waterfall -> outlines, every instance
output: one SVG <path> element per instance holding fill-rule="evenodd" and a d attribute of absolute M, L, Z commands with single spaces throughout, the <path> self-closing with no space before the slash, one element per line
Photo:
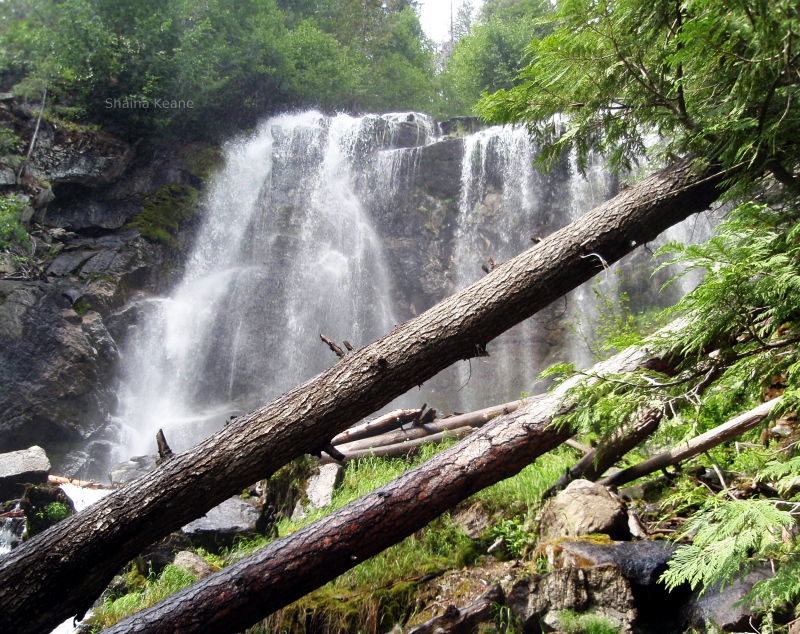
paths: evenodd
<path fill-rule="evenodd" d="M 340 342 L 346 338 L 359 347 L 377 338 L 399 322 L 392 310 L 391 285 L 381 241 L 357 191 L 358 172 L 364 172 L 364 161 L 376 150 L 402 143 L 425 143 L 435 132 L 433 121 L 419 116 L 415 139 L 402 139 L 406 121 L 402 115 L 325 117 L 316 111 L 270 118 L 251 136 L 231 142 L 224 149 L 224 168 L 216 175 L 202 206 L 203 222 L 181 281 L 168 297 L 142 300 L 147 317 L 130 337 L 123 353 L 124 372 L 119 417 L 130 454 L 151 450 L 156 431 L 162 427 L 173 449 L 183 450 L 220 427 L 227 418 L 253 408 L 330 366 L 334 357 L 318 340 L 321 332 Z"/>
<path fill-rule="evenodd" d="M 123 349 L 119 409 L 115 417 L 126 456 L 153 451 L 156 431 L 162 427 L 172 448 L 182 451 L 222 426 L 227 418 L 250 410 L 329 367 L 336 360 L 319 339 L 321 332 L 339 343 L 346 339 L 359 348 L 484 274 L 480 267 L 508 260 L 615 193 L 617 181 L 598 160 L 591 162 L 585 176 L 578 175 L 574 158 L 567 157 L 546 175 L 533 168 L 536 150 L 524 128 L 494 127 L 460 138 L 444 136 L 430 116 L 413 113 L 330 117 L 314 111 L 273 117 L 248 136 L 231 141 L 224 148 L 224 163 L 211 181 L 201 206 L 202 220 L 182 278 L 167 296 L 139 298 L 143 319 L 131 329 Z M 424 401 L 444 411 L 473 409 L 516 398 L 533 389 L 538 372 L 555 361 L 570 361 L 584 366 L 592 361 L 582 336 L 591 337 L 592 323 L 604 308 L 596 294 L 616 298 L 620 278 L 652 299 L 659 284 L 635 277 L 636 264 L 621 264 L 560 300 L 490 343 L 490 355 L 457 364 L 394 404 L 419 405 Z M 706 235 L 695 226 L 674 229 L 671 236 Z M 639 271 L 647 258 L 639 256 Z"/>
<path fill-rule="evenodd" d="M 20 544 L 24 536 L 25 528 L 25 515 L 18 500 L 14 508 L 0 515 L 0 556 L 11 551 L 15 547 Z"/>

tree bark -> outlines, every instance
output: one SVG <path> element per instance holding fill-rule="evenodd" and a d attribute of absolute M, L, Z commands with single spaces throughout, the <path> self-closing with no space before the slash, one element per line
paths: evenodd
<path fill-rule="evenodd" d="M 579 478 L 595 481 L 626 454 L 637 446 L 657 429 L 664 413 L 662 409 L 646 409 L 640 413 L 632 425 L 615 430 L 600 446 L 592 449 L 585 455 L 564 475 L 551 487 L 544 493 L 543 498 L 550 497 L 565 487 L 572 481 Z"/>
<path fill-rule="evenodd" d="M 23 633 L 46 631 L 72 615 L 84 613 L 117 571 L 144 547 L 184 525 L 253 482 L 266 477 L 297 456 L 324 446 L 334 435 L 455 362 L 484 353 L 486 344 L 515 324 L 522 321 L 676 222 L 704 209 L 718 197 L 722 173 L 712 168 L 699 175 L 687 159 L 648 177 L 516 257 L 498 266 L 489 274 L 371 344 L 346 356 L 331 368 L 252 413 L 240 417 L 188 451 L 176 455 L 145 476 L 29 540 L 0 560 L 0 631 Z"/>
<path fill-rule="evenodd" d="M 517 473 L 539 456 L 556 447 L 572 435 L 573 430 L 552 425 L 554 418 L 573 407 L 562 403 L 565 393 L 583 378 L 578 376 L 564 382 L 550 394 L 531 402 L 512 413 L 496 418 L 465 439 L 389 483 L 290 535 L 275 541 L 248 557 L 165 599 L 157 605 L 136 614 L 106 630 L 106 634 L 139 633 L 160 634 L 240 631 L 420 529 L 436 517 L 479 490 Z M 647 367 L 654 357 L 646 348 L 631 347 L 595 367 L 592 373 L 601 376 Z"/>
<path fill-rule="evenodd" d="M 423 412 L 422 408 L 418 409 L 400 409 L 394 410 L 376 418 L 354 426 L 333 437 L 331 442 L 334 446 L 338 446 L 358 440 L 372 437 L 392 431 L 405 424 L 409 424 L 419 419 Z"/>
<path fill-rule="evenodd" d="M 669 451 L 661 453 L 633 466 L 601 480 L 600 483 L 609 486 L 620 486 L 638 478 L 671 465 L 684 461 L 720 444 L 738 436 L 759 424 L 765 419 L 780 400 L 780 397 L 767 402 L 724 423 L 680 445 Z"/>

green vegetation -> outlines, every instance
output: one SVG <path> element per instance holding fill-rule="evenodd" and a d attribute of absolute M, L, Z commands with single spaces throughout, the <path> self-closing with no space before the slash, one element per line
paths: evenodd
<path fill-rule="evenodd" d="M 369 110 L 430 109 L 433 97 L 432 49 L 421 30 L 411 1 L 311 0 L 302 3 L 265 0 L 191 2 L 187 0 L 156 2 L 149 0 L 68 0 L 56 3 L 39 0 L 13 0 L 0 5 L 0 67 L 5 68 L 0 82 L 26 98 L 40 100 L 46 85 L 49 103 L 57 116 L 97 123 L 126 138 L 160 135 L 179 135 L 184 139 L 220 138 L 250 125 L 268 113 L 300 106 L 357 111 Z"/>
<path fill-rule="evenodd" d="M 798 461 L 795 422 L 797 408 L 800 330 L 799 224 L 800 110 L 797 99 L 800 82 L 800 7 L 788 0 L 765 3 L 718 3 L 707 0 L 641 2 L 637 0 L 560 0 L 553 14 L 539 23 L 552 31 L 528 45 L 527 64 L 513 85 L 481 98 L 479 112 L 490 121 L 524 123 L 542 145 L 540 163 L 551 166 L 566 150 L 575 150 L 582 168 L 593 151 L 603 153 L 614 167 L 628 168 L 642 158 L 647 138 L 661 138 L 654 157 L 661 162 L 692 156 L 727 169 L 727 199 L 735 207 L 712 240 L 697 246 L 669 245 L 665 250 L 686 267 L 705 271 L 705 281 L 655 321 L 672 325 L 648 338 L 649 346 L 671 361 L 672 367 L 628 373 L 576 387 L 570 397 L 582 405 L 561 421 L 601 439 L 645 408 L 660 408 L 667 414 L 653 443 L 661 446 L 705 432 L 766 399 L 782 395 L 775 415 L 792 434 L 783 442 L 755 429 L 741 439 L 757 447 L 717 447 L 695 461 L 720 473 L 716 487 L 687 475 L 678 478 L 663 505 L 668 520 L 685 522 L 677 536 L 684 540 L 663 579 L 671 588 L 686 582 L 701 589 L 731 581 L 734 576 L 764 563 L 778 570 L 774 579 L 757 584 L 750 598 L 766 613 L 765 624 L 781 607 L 794 605 L 800 596 L 800 543 L 796 534 Z M 633 340 L 618 337 L 640 325 L 623 315 L 602 325 L 614 348 Z M 547 371 L 565 378 L 576 374 L 568 365 Z"/>
<path fill-rule="evenodd" d="M 0 262 L 5 259 L 16 266 L 28 259 L 32 246 L 31 240 L 26 228 L 22 221 L 22 215 L 27 203 L 14 196 L 0 196 Z"/>
<path fill-rule="evenodd" d="M 139 586 L 138 591 L 129 593 L 117 598 L 106 599 L 103 604 L 94 609 L 89 621 L 90 626 L 97 631 L 109 627 L 118 621 L 126 617 L 150 606 L 197 580 L 194 576 L 183 569 L 170 564 L 165 567 L 159 575 L 150 577 L 143 581 L 137 578 L 128 579 L 132 584 Z"/>
<path fill-rule="evenodd" d="M 601 615 L 589 613 L 583 613 L 579 614 L 569 610 L 565 610 L 559 614 L 559 623 L 564 634 L 618 634 L 619 628 L 612 623 L 609 619 Z"/>
<path fill-rule="evenodd" d="M 55 501 L 48 504 L 36 513 L 39 518 L 51 524 L 53 524 L 63 519 L 72 514 L 72 511 L 65 503 Z"/>
<path fill-rule="evenodd" d="M 176 235 L 181 223 L 192 216 L 197 210 L 199 191 L 190 185 L 171 184 L 163 186 L 147 196 L 144 201 L 142 210 L 126 225 L 138 229 L 143 236 L 152 240 L 172 245 L 176 245 Z"/>
<path fill-rule="evenodd" d="M 519 474 L 482 491 L 466 502 L 465 507 L 479 502 L 485 512 L 497 518 L 497 523 L 478 541 L 468 538 L 447 513 L 407 539 L 362 563 L 321 588 L 271 616 L 250 632 L 270 632 L 277 631 L 310 632 L 323 628 L 329 632 L 386 632 L 394 623 L 407 621 L 422 604 L 424 597 L 417 596 L 426 582 L 446 572 L 479 562 L 483 552 L 499 535 L 507 539 L 508 556 L 519 556 L 532 537 L 525 526 L 538 508 L 541 493 L 576 457 L 567 449 L 560 449 L 526 468 Z M 222 554 L 211 554 L 201 550 L 197 552 L 214 566 L 222 567 L 247 556 L 279 535 L 287 535 L 395 478 L 410 468 L 417 466 L 455 441 L 424 445 L 413 459 L 367 457 L 348 463 L 343 480 L 329 507 L 311 511 L 304 520 L 294 521 L 284 518 L 278 522 L 278 534 L 240 541 Z M 145 579 L 131 572 L 126 580 L 128 594 L 109 598 L 94 614 L 92 625 L 106 627 L 193 582 L 193 578 L 170 565 L 161 574 Z M 276 474 L 279 478 L 296 476 L 308 469 L 304 461 L 288 464 L 285 474 Z M 504 631 L 514 631 L 510 624 Z M 516 519 L 502 519 L 513 515 Z"/>
<path fill-rule="evenodd" d="M 442 71 L 437 79 L 441 87 L 441 101 L 437 106 L 440 115 L 447 116 L 470 113 L 482 93 L 511 88 L 516 82 L 516 77 L 524 65 L 526 49 L 532 37 L 544 35 L 550 28 L 540 19 L 551 9 L 547 0 L 489 0 L 483 4 L 479 15 L 474 23 L 465 26 L 463 35 L 456 41 Z"/>

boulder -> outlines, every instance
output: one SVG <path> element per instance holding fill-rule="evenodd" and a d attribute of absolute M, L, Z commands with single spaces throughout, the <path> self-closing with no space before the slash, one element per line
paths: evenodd
<path fill-rule="evenodd" d="M 637 615 L 632 590 L 619 567 L 614 564 L 603 564 L 588 568 L 565 568 L 516 581 L 507 594 L 506 602 L 511 611 L 521 622 L 524 632 L 551 632 L 560 630 L 559 613 L 565 610 L 599 615 L 609 620 L 623 633 L 631 633 Z"/>
<path fill-rule="evenodd" d="M 232 544 L 235 538 L 245 536 L 258 534 L 257 528 L 261 515 L 260 511 L 251 503 L 239 497 L 232 497 L 211 509 L 203 516 L 182 527 L 182 532 L 189 537 L 194 544 L 215 551 Z"/>
<path fill-rule="evenodd" d="M 335 463 L 331 463 L 320 466 L 319 471 L 310 477 L 306 489 L 309 505 L 313 508 L 323 508 L 331 504 L 334 490 L 341 482 L 343 475 L 343 467 Z"/>
<path fill-rule="evenodd" d="M 188 551 L 180 551 L 174 557 L 173 565 L 188 572 L 198 579 L 204 578 L 210 575 L 217 570 L 217 569 L 200 556 L 195 553 Z"/>
<path fill-rule="evenodd" d="M 628 516 L 625 504 L 602 485 L 585 480 L 579 479 L 573 481 L 546 506 L 540 517 L 540 536 L 543 541 L 564 537 L 578 537 L 584 535 L 600 533 L 609 535 L 612 539 L 627 540 L 631 537 L 628 525 Z"/>
<path fill-rule="evenodd" d="M 658 581 L 675 549 L 673 544 L 660 541 L 642 541 L 599 543 L 582 540 L 561 540 L 546 544 L 543 549 L 550 565 L 558 569 L 573 567 L 586 568 L 609 563 L 618 566 L 631 587 L 637 608 L 636 628 L 651 634 L 667 634 L 682 630 L 686 624 L 685 605 L 689 598 L 689 588 L 679 588 L 670 592 Z"/>
<path fill-rule="evenodd" d="M 768 565 L 760 567 L 721 589 L 719 585 L 711 586 L 700 596 L 695 596 L 688 606 L 687 610 L 689 624 L 697 628 L 708 629 L 717 628 L 722 631 L 729 632 L 752 631 L 751 620 L 754 614 L 753 606 L 742 601 L 756 583 L 774 575 Z"/>
<path fill-rule="evenodd" d="M 319 467 L 317 471 L 309 477 L 305 490 L 305 496 L 308 504 L 304 504 L 302 500 L 298 501 L 292 514 L 292 520 L 299 520 L 304 518 L 308 508 L 319 509 L 331 505 L 334 490 L 341 482 L 344 470 L 342 466 L 336 463 L 329 463 Z"/>
<path fill-rule="evenodd" d="M 46 484 L 51 464 L 45 452 L 40 446 L 33 446 L 27 449 L 0 454 L 0 500 L 7 500 L 21 497 L 25 490 L 25 484 Z"/>

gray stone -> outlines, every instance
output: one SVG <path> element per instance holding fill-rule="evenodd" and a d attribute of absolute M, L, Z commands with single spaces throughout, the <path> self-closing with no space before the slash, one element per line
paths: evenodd
<path fill-rule="evenodd" d="M 7 500 L 22 496 L 26 484 L 46 484 L 51 465 L 44 450 L 38 446 L 33 446 L 27 449 L 0 454 L 0 500 Z"/>
<path fill-rule="evenodd" d="M 306 489 L 306 494 L 311 508 L 323 508 L 331 504 L 334 490 L 341 482 L 343 475 L 343 469 L 341 465 L 334 463 L 329 463 L 319 467 L 319 471 L 309 478 Z"/>
<path fill-rule="evenodd" d="M 507 604 L 513 613 L 522 623 L 524 632 L 559 631 L 559 613 L 565 610 L 572 610 L 579 613 L 593 613 L 604 617 L 615 624 L 624 633 L 633 632 L 632 628 L 637 615 L 632 590 L 619 567 L 613 564 L 604 564 L 588 568 L 566 568 L 516 581 L 507 594 Z"/>
<path fill-rule="evenodd" d="M 15 171 L 11 168 L 0 164 L 0 185 L 14 185 L 16 182 L 16 175 Z"/>
<path fill-rule="evenodd" d="M 203 516 L 184 526 L 182 530 L 195 544 L 211 549 L 216 549 L 232 544 L 236 537 L 256 534 L 259 520 L 261 515 L 254 505 L 238 497 L 232 497 L 211 509 Z"/>
<path fill-rule="evenodd" d="M 479 502 L 466 509 L 461 510 L 452 516 L 452 521 L 460 526 L 466 535 L 472 539 L 478 539 L 492 523 L 492 517 L 483 507 Z"/>
<path fill-rule="evenodd" d="M 85 262 L 90 258 L 95 255 L 95 251 L 78 250 L 80 251 L 64 251 L 58 255 L 54 261 L 50 265 L 46 271 L 48 275 L 63 276 L 74 272 Z"/>
<path fill-rule="evenodd" d="M 719 585 L 710 587 L 699 597 L 695 597 L 688 608 L 690 624 L 700 628 L 707 628 L 710 624 L 723 631 L 730 632 L 751 631 L 750 621 L 754 613 L 753 606 L 742 601 L 752 588 L 755 583 L 771 577 L 773 574 L 769 566 L 762 566 L 730 584 L 721 590 Z"/>
<path fill-rule="evenodd" d="M 188 551 L 180 551 L 174 557 L 173 565 L 188 572 L 198 579 L 204 578 L 216 571 L 214 567 L 209 564 L 205 559 L 195 553 Z"/>
<path fill-rule="evenodd" d="M 540 536 L 543 541 L 564 537 L 578 537 L 584 535 L 598 533 L 607 534 L 613 539 L 630 539 L 627 510 L 625 504 L 617 497 L 612 494 L 603 486 L 586 480 L 579 479 L 572 482 L 551 501 L 542 512 L 540 520 Z"/>

